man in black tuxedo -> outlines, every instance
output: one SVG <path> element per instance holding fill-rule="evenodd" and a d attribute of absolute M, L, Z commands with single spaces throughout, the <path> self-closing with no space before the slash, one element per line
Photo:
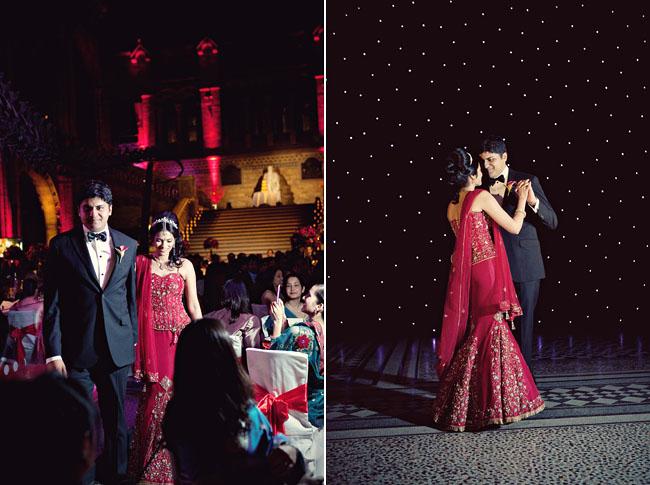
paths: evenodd
<path fill-rule="evenodd" d="M 82 226 L 56 236 L 51 240 L 45 271 L 45 313 L 43 326 L 47 367 L 78 382 L 91 398 L 94 384 L 97 388 L 99 404 L 104 430 L 104 450 L 97 462 L 97 477 L 103 483 L 119 483 L 126 478 L 128 444 L 124 408 L 126 385 L 130 367 L 134 360 L 134 345 L 137 341 L 136 284 L 135 265 L 137 241 L 107 226 L 112 210 L 112 194 L 108 185 L 99 181 L 89 181 L 76 199 Z M 95 471 L 93 467 L 84 478 L 85 483 L 93 483 Z"/>
<path fill-rule="evenodd" d="M 517 197 L 513 188 L 517 181 L 529 179 L 531 184 L 526 206 L 526 217 L 519 235 L 514 235 L 502 230 L 503 239 L 508 258 L 514 284 L 524 315 L 515 321 L 517 338 L 524 358 L 532 373 L 532 361 L 534 314 L 539 295 L 540 281 L 546 276 L 537 231 L 542 225 L 554 230 L 558 224 L 557 217 L 546 196 L 536 176 L 511 169 L 506 164 L 508 156 L 505 142 L 502 138 L 495 137 L 482 140 L 479 155 L 489 176 L 483 187 L 491 192 L 507 213 L 512 217 L 517 205 Z"/>

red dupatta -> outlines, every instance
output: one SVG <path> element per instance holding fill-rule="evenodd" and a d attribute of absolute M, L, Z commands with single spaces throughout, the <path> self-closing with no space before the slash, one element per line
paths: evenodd
<path fill-rule="evenodd" d="M 472 261 L 472 225 L 468 216 L 474 200 L 483 189 L 476 189 L 467 194 L 463 202 L 450 271 L 444 309 L 441 335 L 437 353 L 438 361 L 436 368 L 439 378 L 443 376 L 456 351 L 464 340 L 469 316 L 469 302 Z M 503 318 L 502 312 L 506 314 L 506 318 L 511 321 L 516 317 L 523 314 L 513 284 L 506 252 L 500 230 L 494 224 L 492 229 L 496 256 L 496 269 L 494 291 L 501 291 L 498 308 L 494 308 L 496 319 Z"/>
<path fill-rule="evenodd" d="M 138 340 L 135 354 L 134 371 L 134 378 L 151 382 L 158 382 L 159 376 L 156 357 L 157 355 L 155 343 L 153 326 L 151 320 L 151 282 L 152 278 L 151 273 L 151 258 L 140 254 L 136 259 L 136 290 L 138 322 Z"/>

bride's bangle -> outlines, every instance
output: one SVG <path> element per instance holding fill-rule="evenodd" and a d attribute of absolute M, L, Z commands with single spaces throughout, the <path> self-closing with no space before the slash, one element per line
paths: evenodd
<path fill-rule="evenodd" d="M 522 213 L 526 218 L 526 211 L 521 209 L 516 209 L 515 212 L 515 214 L 519 212 L 520 213 Z"/>

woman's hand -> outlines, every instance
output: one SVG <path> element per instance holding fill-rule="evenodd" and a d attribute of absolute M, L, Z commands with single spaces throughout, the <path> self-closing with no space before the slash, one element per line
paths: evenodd
<path fill-rule="evenodd" d="M 526 180 L 521 180 L 516 183 L 515 191 L 517 195 L 520 200 L 522 199 L 525 201 L 528 197 L 528 193 L 530 189 L 530 180 L 528 179 L 524 179 Z"/>
<path fill-rule="evenodd" d="M 271 303 L 271 314 L 274 320 L 274 326 L 273 331 L 271 337 L 276 338 L 281 334 L 283 326 L 285 319 L 285 307 L 283 301 L 279 299 Z"/>

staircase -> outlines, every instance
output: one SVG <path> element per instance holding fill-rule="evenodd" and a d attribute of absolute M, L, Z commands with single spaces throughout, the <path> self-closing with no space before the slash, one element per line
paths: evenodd
<path fill-rule="evenodd" d="M 280 251 L 287 251 L 291 249 L 290 239 L 295 230 L 302 226 L 311 224 L 314 208 L 314 204 L 291 205 L 237 209 L 204 210 L 202 216 L 189 239 L 190 247 L 187 253 L 193 254 L 197 253 L 208 260 L 211 252 L 202 245 L 208 237 L 215 237 L 219 242 L 219 248 L 211 250 L 225 260 L 228 253 L 241 253 L 266 255 L 267 250 Z"/>

